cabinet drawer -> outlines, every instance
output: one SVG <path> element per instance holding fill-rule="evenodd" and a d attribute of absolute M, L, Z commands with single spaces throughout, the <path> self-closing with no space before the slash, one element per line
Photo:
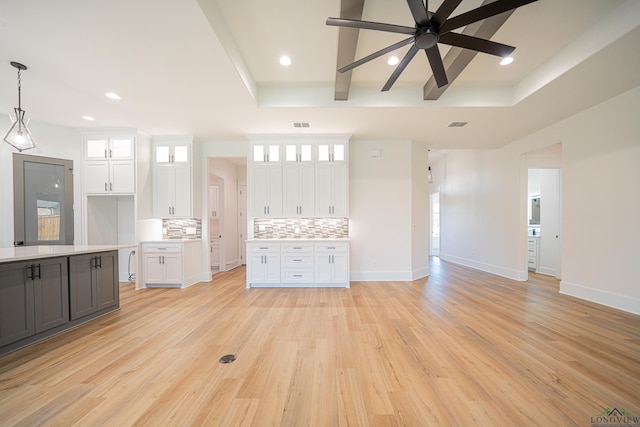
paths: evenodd
<path fill-rule="evenodd" d="M 341 253 L 346 253 L 348 250 L 348 245 L 343 243 L 315 243 L 315 251 L 318 252 Z"/>
<path fill-rule="evenodd" d="M 282 246 L 282 252 L 291 252 L 295 253 L 306 252 L 313 252 L 314 248 L 313 244 L 311 243 L 283 243 Z"/>
<path fill-rule="evenodd" d="M 531 245 L 536 245 L 537 243 L 537 239 L 535 238 L 528 238 L 528 244 Z"/>
<path fill-rule="evenodd" d="M 528 258 L 528 267 L 536 268 L 537 266 L 536 260 L 531 258 Z"/>
<path fill-rule="evenodd" d="M 247 251 L 251 253 L 280 253 L 280 243 L 265 243 L 263 244 L 253 243 L 247 245 Z"/>
<path fill-rule="evenodd" d="M 313 269 L 284 269 L 282 272 L 282 283 L 312 283 L 314 279 Z"/>
<path fill-rule="evenodd" d="M 313 268 L 313 254 L 282 254 L 282 263 L 283 267 L 302 267 Z"/>
<path fill-rule="evenodd" d="M 182 244 L 157 245 L 153 245 L 143 245 L 143 252 L 147 253 L 151 252 L 170 253 L 182 253 Z"/>

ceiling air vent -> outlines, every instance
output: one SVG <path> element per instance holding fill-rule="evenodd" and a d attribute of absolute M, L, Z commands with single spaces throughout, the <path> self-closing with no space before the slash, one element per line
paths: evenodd
<path fill-rule="evenodd" d="M 468 122 L 452 122 L 447 126 L 450 127 L 462 127 L 466 126 Z"/>
<path fill-rule="evenodd" d="M 292 124 L 294 128 L 310 128 L 311 125 L 310 122 L 293 122 Z"/>

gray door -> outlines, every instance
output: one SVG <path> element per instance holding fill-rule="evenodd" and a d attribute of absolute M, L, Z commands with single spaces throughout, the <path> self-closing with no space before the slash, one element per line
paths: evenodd
<path fill-rule="evenodd" d="M 13 158 L 14 168 L 14 242 L 15 246 L 28 245 L 72 245 L 74 236 L 73 223 L 73 162 L 68 160 L 26 155 L 16 153 Z"/>

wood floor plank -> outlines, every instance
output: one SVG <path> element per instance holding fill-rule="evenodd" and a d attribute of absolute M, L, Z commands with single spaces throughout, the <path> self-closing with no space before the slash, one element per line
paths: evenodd
<path fill-rule="evenodd" d="M 0 357 L 0 425 L 103 426 L 173 426 L 196 425 L 245 426 L 461 426 L 530 425 L 590 425 L 590 418 L 608 407 L 622 407 L 633 415 L 640 415 L 640 317 L 558 293 L 558 280 L 532 273 L 528 282 L 518 282 L 433 259 L 430 264 L 430 277 L 412 282 L 352 282 L 350 289 L 310 289 L 300 288 L 246 289 L 244 267 L 217 274 L 213 281 L 182 289 L 135 290 L 133 284 L 121 283 L 121 310 L 25 349 Z M 217 360 L 225 354 L 237 354 L 235 363 L 222 364 Z"/>

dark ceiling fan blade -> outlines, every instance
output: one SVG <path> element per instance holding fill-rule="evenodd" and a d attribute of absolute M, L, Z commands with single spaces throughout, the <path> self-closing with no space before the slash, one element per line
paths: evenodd
<path fill-rule="evenodd" d="M 448 19 L 448 18 L 462 1 L 463 0 L 444 0 L 431 19 L 433 23 L 439 26 Z"/>
<path fill-rule="evenodd" d="M 432 47 L 425 50 L 426 55 L 433 73 L 436 83 L 439 88 L 444 86 L 448 84 L 448 80 L 439 49 L 437 44 Z"/>
<path fill-rule="evenodd" d="M 385 54 L 393 51 L 410 43 L 414 41 L 414 37 L 410 37 L 408 38 L 378 51 L 339 69 L 337 71 L 343 73 L 372 60 Z"/>
<path fill-rule="evenodd" d="M 536 1 L 538 0 L 497 0 L 491 3 L 490 3 L 449 19 L 442 23 L 440 30 L 440 35 L 442 35 L 456 29 L 467 25 L 496 15 Z"/>
<path fill-rule="evenodd" d="M 393 85 L 409 63 L 420 49 L 413 45 L 412 45 L 409 50 L 405 55 L 396 68 L 388 80 L 385 84 L 381 91 L 388 91 Z"/>
<path fill-rule="evenodd" d="M 501 57 L 508 57 L 515 49 L 515 47 L 506 45 L 488 40 L 467 35 L 455 33 L 448 33 L 442 36 L 441 35 L 439 42 L 441 43 L 463 48 L 469 49 Z"/>
<path fill-rule="evenodd" d="M 431 25 L 428 16 L 427 9 L 424 4 L 422 0 L 407 0 L 408 5 L 415 21 L 418 25 L 423 27 Z"/>
<path fill-rule="evenodd" d="M 416 31 L 416 28 L 375 22 L 357 20 L 342 18 L 333 18 L 329 17 L 326 22 L 326 25 L 344 27 L 356 28 L 398 33 L 410 35 L 414 35 Z"/>

